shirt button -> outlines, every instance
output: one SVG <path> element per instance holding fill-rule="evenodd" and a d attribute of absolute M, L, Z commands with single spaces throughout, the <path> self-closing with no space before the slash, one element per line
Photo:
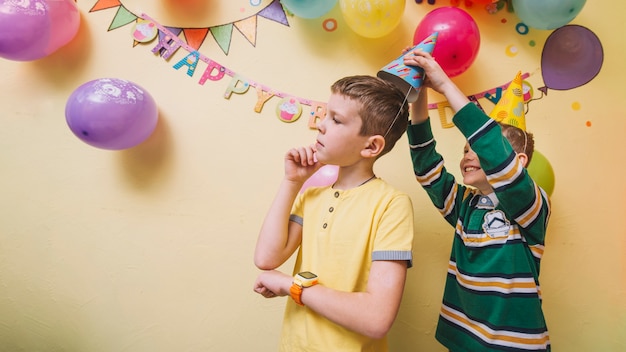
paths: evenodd
<path fill-rule="evenodd" d="M 326 229 L 327 227 L 327 223 L 324 223 L 322 227 L 324 228 L 322 229 Z"/>
<path fill-rule="evenodd" d="M 333 212 L 334 211 L 334 207 L 330 207 L 329 210 L 329 212 Z"/>
<path fill-rule="evenodd" d="M 338 193 L 340 192 L 335 192 L 334 194 L 335 198 L 338 198 L 340 194 Z"/>

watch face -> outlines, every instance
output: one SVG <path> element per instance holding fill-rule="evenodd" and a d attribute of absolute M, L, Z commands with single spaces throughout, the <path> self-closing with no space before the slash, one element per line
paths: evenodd
<path fill-rule="evenodd" d="M 317 277 L 318 276 L 310 272 L 306 271 L 307 272 L 301 272 L 297 275 L 299 275 L 306 279 L 313 279 Z"/>

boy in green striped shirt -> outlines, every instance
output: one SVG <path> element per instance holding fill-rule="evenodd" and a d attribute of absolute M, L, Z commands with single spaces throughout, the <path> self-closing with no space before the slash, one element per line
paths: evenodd
<path fill-rule="evenodd" d="M 436 150 L 428 112 L 426 89 L 422 89 L 416 102 L 412 103 L 411 124 L 408 129 L 408 138 L 416 178 L 447 222 L 454 227 L 455 231 L 440 315 L 436 333 L 437 340 L 451 351 L 550 351 L 551 347 L 542 307 L 539 273 L 550 209 L 549 197 L 532 179 L 525 168 L 531 159 L 534 145 L 532 135 L 516 127 L 501 124 L 490 118 L 463 94 L 429 53 L 417 49 L 405 57 L 404 64 L 423 68 L 426 76 L 424 85 L 444 95 L 455 113 L 453 122 L 467 139 L 461 164 L 462 183 L 457 183 L 453 175 L 446 171 L 442 157 Z"/>

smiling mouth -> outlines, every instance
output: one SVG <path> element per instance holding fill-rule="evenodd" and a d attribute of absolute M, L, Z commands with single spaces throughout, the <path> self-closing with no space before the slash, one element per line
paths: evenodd
<path fill-rule="evenodd" d="M 464 168 L 464 172 L 470 172 L 477 171 L 480 169 L 476 167 L 469 166 Z"/>

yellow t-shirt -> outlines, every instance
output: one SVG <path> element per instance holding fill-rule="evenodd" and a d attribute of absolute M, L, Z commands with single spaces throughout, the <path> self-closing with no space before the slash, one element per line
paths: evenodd
<path fill-rule="evenodd" d="M 410 267 L 412 263 L 413 221 L 413 210 L 410 198 L 380 179 L 375 179 L 361 186 L 348 190 L 335 190 L 330 187 L 310 188 L 297 198 L 293 208 L 291 219 L 303 225 L 302 239 L 293 274 L 302 271 L 310 271 L 318 275 L 320 283 L 336 290 L 348 292 L 361 292 L 366 290 L 372 260 L 403 260 Z M 298 306 L 289 298 L 285 312 L 280 349 L 285 352 L 306 351 L 334 352 L 345 351 L 387 351 L 387 338 L 372 339 L 346 329 L 318 315 L 307 307 Z"/>

